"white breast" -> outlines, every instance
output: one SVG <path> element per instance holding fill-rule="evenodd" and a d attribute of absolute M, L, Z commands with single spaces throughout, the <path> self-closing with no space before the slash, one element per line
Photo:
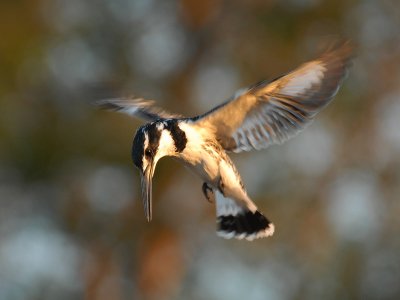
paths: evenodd
<path fill-rule="evenodd" d="M 187 142 L 186 146 L 182 153 L 179 156 L 184 162 L 187 167 L 192 170 L 205 181 L 210 182 L 215 182 L 219 176 L 219 165 L 218 154 L 212 146 L 206 141 L 209 141 L 207 131 L 194 127 L 187 123 L 182 123 L 178 125 L 186 133 Z"/>

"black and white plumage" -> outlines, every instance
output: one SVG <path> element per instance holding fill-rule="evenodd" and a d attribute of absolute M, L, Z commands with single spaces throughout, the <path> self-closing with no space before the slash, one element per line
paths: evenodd
<path fill-rule="evenodd" d="M 312 121 L 316 114 L 330 102 L 337 92 L 346 73 L 352 57 L 352 49 L 348 43 L 344 43 L 320 55 L 318 59 L 305 63 L 293 71 L 270 82 L 264 81 L 238 92 L 230 99 L 205 114 L 191 118 L 185 118 L 165 111 L 155 106 L 154 102 L 141 99 L 119 99 L 105 100 L 98 102 L 101 107 L 118 111 L 150 121 L 138 129 L 134 138 L 132 150 L 132 160 L 141 172 L 142 182 L 142 193 L 146 217 L 150 221 L 152 216 L 151 185 L 155 167 L 159 159 L 165 156 L 175 157 L 196 173 L 203 181 L 203 192 L 207 199 L 215 198 L 217 218 L 217 233 L 224 238 L 252 239 L 270 236 L 274 233 L 274 226 L 257 208 L 247 194 L 239 174 L 227 153 L 262 149 L 274 144 L 280 144 L 299 132 Z"/>

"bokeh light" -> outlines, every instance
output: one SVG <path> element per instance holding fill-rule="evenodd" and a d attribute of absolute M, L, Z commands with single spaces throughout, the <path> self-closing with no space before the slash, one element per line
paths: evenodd
<path fill-rule="evenodd" d="M 0 300 L 45 299 L 183 299 L 283 299 L 400 299 L 400 67 L 400 4 L 394 0 L 380 1 L 358 0 L 351 1 L 315 0 L 267 1 L 123 0 L 103 1 L 24 0 L 0 2 L 0 106 L 2 114 L 0 124 Z M 169 111 L 191 116 L 203 113 L 233 95 L 235 91 L 263 79 L 272 79 L 315 57 L 326 45 L 340 37 L 351 38 L 357 49 L 353 67 L 335 99 L 304 132 L 280 146 L 272 146 L 265 151 L 232 155 L 250 196 L 275 224 L 277 232 L 270 238 L 251 242 L 221 239 L 215 235 L 215 208 L 201 194 L 201 181 L 176 161 L 164 158 L 157 167 L 153 185 L 154 211 L 153 221 L 148 224 L 143 214 L 139 176 L 130 159 L 132 139 L 141 122 L 122 115 L 98 111 L 92 102 L 103 98 L 136 95 L 155 100 Z"/>

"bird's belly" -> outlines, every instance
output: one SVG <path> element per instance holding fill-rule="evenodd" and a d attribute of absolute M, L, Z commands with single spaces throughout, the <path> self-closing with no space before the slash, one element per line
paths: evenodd
<path fill-rule="evenodd" d="M 220 176 L 219 171 L 219 161 L 212 155 L 206 151 L 192 151 L 189 153 L 185 153 L 185 150 L 182 154 L 182 158 L 185 165 L 188 168 L 201 178 L 204 181 L 216 186 L 218 182 Z"/>

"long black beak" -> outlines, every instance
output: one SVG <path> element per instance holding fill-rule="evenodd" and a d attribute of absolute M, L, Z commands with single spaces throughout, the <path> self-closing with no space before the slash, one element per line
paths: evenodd
<path fill-rule="evenodd" d="M 152 217 L 152 180 L 154 169 L 154 167 L 153 160 L 151 160 L 146 168 L 141 174 L 142 196 L 142 197 L 144 208 L 145 215 L 147 219 L 147 221 L 151 221 Z"/>

